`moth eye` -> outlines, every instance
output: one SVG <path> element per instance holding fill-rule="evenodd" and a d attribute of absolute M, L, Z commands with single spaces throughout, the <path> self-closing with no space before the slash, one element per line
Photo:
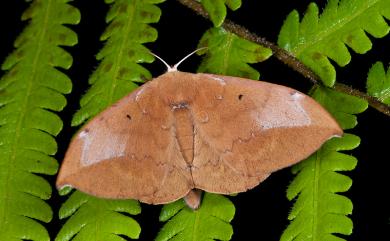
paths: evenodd
<path fill-rule="evenodd" d="M 243 96 L 243 94 L 239 94 L 238 97 L 239 100 L 241 100 Z"/>

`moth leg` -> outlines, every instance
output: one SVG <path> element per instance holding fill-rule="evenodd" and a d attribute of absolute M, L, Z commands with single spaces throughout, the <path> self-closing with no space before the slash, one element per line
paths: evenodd
<path fill-rule="evenodd" d="M 188 194 L 184 197 L 184 200 L 188 207 L 189 207 L 193 210 L 197 210 L 199 207 L 201 202 L 202 196 L 203 191 L 199 189 L 191 189 Z"/>

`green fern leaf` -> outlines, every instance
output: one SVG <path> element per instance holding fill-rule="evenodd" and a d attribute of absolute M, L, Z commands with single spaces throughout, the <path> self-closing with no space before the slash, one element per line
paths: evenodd
<path fill-rule="evenodd" d="M 367 109 L 368 105 L 367 101 L 360 99 L 360 98 L 343 93 L 327 88 L 321 87 L 317 87 L 312 94 L 312 97 L 318 101 L 321 105 L 327 109 L 338 122 L 343 129 L 350 129 L 356 126 L 357 122 L 357 118 L 354 114 L 360 113 Z"/>
<path fill-rule="evenodd" d="M 72 65 L 72 57 L 59 46 L 71 46 L 77 44 L 77 35 L 63 24 L 78 24 L 80 17 L 79 10 L 67 4 L 67 0 L 53 0 L 51 1 L 33 1 L 30 6 L 22 15 L 22 20 L 31 20 L 27 26 L 13 44 L 17 49 L 3 62 L 2 69 L 7 71 L 0 81 L 0 240 L 14 241 L 21 240 L 49 240 L 48 232 L 39 221 L 48 222 L 52 219 L 52 209 L 43 201 L 51 197 L 51 188 L 49 184 L 43 177 L 35 174 L 54 175 L 58 167 L 57 161 L 52 156 L 57 152 L 57 145 L 54 138 L 62 128 L 62 120 L 52 111 L 61 111 L 67 103 L 63 94 L 70 93 L 72 84 L 70 79 L 55 67 L 67 69 Z"/>
<path fill-rule="evenodd" d="M 89 82 L 92 86 L 83 97 L 80 102 L 81 107 L 72 120 L 72 125 L 79 125 L 95 115 L 136 88 L 138 83 L 151 78 L 151 74 L 138 63 L 148 63 L 154 60 L 148 49 L 141 44 L 154 41 L 157 37 L 157 31 L 147 24 L 158 22 L 162 11 L 154 3 L 164 2 L 161 0 L 106 0 L 106 3 L 114 3 L 107 15 L 106 20 L 109 25 L 101 37 L 101 41 L 106 41 L 104 48 L 98 53 L 97 59 L 102 61 L 97 69 L 92 75 Z M 138 238 L 141 229 L 137 222 L 130 217 L 122 215 L 116 212 L 126 212 L 133 215 L 140 213 L 140 208 L 138 202 L 131 200 L 108 200 L 93 198 L 76 190 L 60 209 L 60 218 L 66 218 L 71 216 L 59 233 L 56 240 L 86 240 L 86 237 L 94 237 L 87 239 L 108 241 L 125 240 L 117 235 L 122 235 L 132 238 Z M 68 193 L 71 189 L 66 189 L 62 194 Z M 101 227 L 98 233 L 96 227 Z"/>
<path fill-rule="evenodd" d="M 222 28 L 212 28 L 206 32 L 200 40 L 199 47 L 208 47 L 206 50 L 198 52 L 201 54 L 208 53 L 199 67 L 198 72 L 212 73 L 232 76 L 236 76 L 253 79 L 257 79 L 261 76 L 258 71 L 247 64 L 250 63 L 255 63 L 263 61 L 267 59 L 272 55 L 272 51 L 268 48 L 263 47 L 254 43 L 238 37 L 234 34 L 227 31 Z"/>
<path fill-rule="evenodd" d="M 297 175 L 294 180 L 289 186 L 287 192 L 287 196 L 289 200 L 297 198 L 295 203 L 288 218 L 292 221 L 281 237 L 281 241 L 294 240 L 316 241 L 327 240 L 345 240 L 332 235 L 332 233 L 337 233 L 346 235 L 351 234 L 353 225 L 351 220 L 346 216 L 352 212 L 352 202 L 347 198 L 336 193 L 339 192 L 344 192 L 348 190 L 352 184 L 352 180 L 346 176 L 336 172 L 353 170 L 357 163 L 357 159 L 351 156 L 337 152 L 343 150 L 349 150 L 353 149 L 359 145 L 360 140 L 356 135 L 346 134 L 341 138 L 335 138 L 330 140 L 318 151 L 306 160 L 293 167 L 293 173 Z"/>
<path fill-rule="evenodd" d="M 386 74 L 383 64 L 384 63 L 378 62 L 373 65 L 369 71 L 367 81 L 367 92 L 368 94 L 377 98 L 382 102 L 388 105 L 390 105 L 390 65 L 389 67 Z"/>
<path fill-rule="evenodd" d="M 206 11 L 209 13 L 211 21 L 212 21 L 215 27 L 220 27 L 224 21 L 226 17 L 227 11 L 225 4 L 232 10 L 234 11 L 241 7 L 241 0 L 201 0 L 201 2 Z"/>
<path fill-rule="evenodd" d="M 107 42 L 102 50 L 97 54 L 96 58 L 102 61 L 89 80 L 91 87 L 87 93 L 83 96 L 80 102 L 81 108 L 74 116 L 72 122 L 72 126 L 77 126 L 98 113 L 139 86 L 136 84 L 152 78 L 150 72 L 138 63 L 150 63 L 154 61 L 154 57 L 150 53 L 148 49 L 141 44 L 157 40 L 157 30 L 147 24 L 158 22 L 161 14 L 160 9 L 153 3 L 159 3 L 165 0 L 116 0 L 107 15 L 106 21 L 110 23 L 100 39 Z M 107 2 L 113 2 L 113 0 L 107 0 Z"/>
<path fill-rule="evenodd" d="M 351 56 L 346 45 L 358 53 L 362 54 L 371 49 L 372 44 L 366 32 L 377 38 L 387 35 L 390 29 L 384 18 L 390 19 L 390 0 L 329 0 L 320 17 L 318 17 L 319 11 L 315 3 L 310 4 L 300 24 L 299 21 L 299 13 L 295 10 L 289 14 L 280 32 L 278 42 L 279 46 L 287 50 L 293 54 L 316 73 L 323 81 L 326 86 L 333 86 L 336 78 L 336 74 L 335 69 L 328 58 L 333 59 L 339 66 L 345 66 L 350 62 Z"/>
<path fill-rule="evenodd" d="M 108 200 L 92 197 L 80 192 L 75 192 L 60 209 L 59 214 L 61 219 L 70 217 L 56 237 L 56 241 L 79 240 L 98 240 L 111 241 L 126 240 L 117 235 L 123 235 L 136 240 L 139 236 L 141 229 L 138 223 L 133 219 L 117 212 L 126 213 L 132 215 L 140 214 L 141 210 L 139 203 L 134 200 Z"/>
<path fill-rule="evenodd" d="M 287 192 L 287 196 L 289 200 L 297 199 L 288 218 L 292 220 L 290 224 L 281 236 L 281 241 L 289 241 L 312 240 L 314 241 L 345 240 L 333 235 L 334 233 L 347 235 L 351 234 L 353 226 L 352 221 L 346 216 L 352 213 L 352 202 L 347 198 L 337 193 L 346 191 L 352 186 L 352 180 L 348 177 L 337 172 L 338 171 L 349 171 L 354 169 L 357 163 L 355 157 L 338 152 L 345 150 L 351 150 L 355 148 L 359 145 L 360 141 L 359 137 L 349 134 L 344 134 L 343 138 L 333 138 L 323 145 L 319 150 L 304 161 L 298 164 L 293 167 L 293 173 L 297 175 L 293 181 L 289 186 Z M 357 124 L 355 114 L 362 112 L 367 108 L 367 102 L 356 97 L 347 95 L 324 87 L 317 87 L 313 93 L 313 97 L 326 108 L 336 119 L 344 129 L 352 128 Z"/>
<path fill-rule="evenodd" d="M 235 209 L 233 204 L 230 200 L 223 196 L 209 193 L 206 193 L 203 198 L 201 207 L 198 210 L 194 211 L 187 207 L 182 199 L 173 203 L 164 206 L 160 215 L 160 221 L 164 222 L 168 221 L 164 227 L 160 231 L 155 240 L 160 241 L 199 240 L 205 241 L 220 240 L 230 240 L 233 233 L 232 226 L 228 223 L 234 218 Z"/>

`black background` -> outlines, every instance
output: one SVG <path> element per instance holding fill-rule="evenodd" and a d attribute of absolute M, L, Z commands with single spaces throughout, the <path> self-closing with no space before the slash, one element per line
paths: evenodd
<path fill-rule="evenodd" d="M 389 123 L 390 118 L 370 107 L 367 111 L 358 116 L 359 125 L 349 132 L 359 135 L 362 140 L 360 146 L 351 153 L 360 160 L 354 171 L 344 173 L 353 179 L 353 187 L 345 195 L 353 201 L 354 209 L 351 217 L 354 223 L 354 230 L 351 236 L 340 236 L 352 241 L 365 240 L 390 240 L 390 227 L 389 168 L 390 156 L 388 152 L 390 132 Z M 235 203 L 236 213 L 232 222 L 234 229 L 233 240 L 279 240 L 280 235 L 288 224 L 287 216 L 292 205 L 285 197 L 285 189 L 294 177 L 288 168 L 273 174 L 259 186 L 249 191 L 230 198 Z M 87 81 L 90 74 L 98 64 L 94 57 L 103 44 L 98 39 L 106 26 L 104 19 L 108 7 L 102 1 L 85 1 L 79 0 L 71 3 L 81 11 L 82 19 L 79 25 L 70 27 L 79 35 L 79 44 L 72 48 L 66 48 L 74 58 L 74 65 L 69 71 L 65 71 L 72 80 L 74 85 L 72 93 L 67 96 L 68 104 L 64 111 L 59 114 L 64 121 L 64 129 L 58 137 L 59 149 L 56 158 L 61 161 L 72 134 L 77 130 L 70 127 L 70 118 L 79 106 L 78 101 L 88 87 Z M 204 31 L 211 27 L 211 23 L 175 1 L 169 0 L 159 5 L 163 12 L 160 22 L 152 25 L 159 30 L 159 37 L 156 42 L 147 44 L 147 47 L 171 64 L 175 63 L 184 56 L 194 50 Z M 244 0 L 241 8 L 235 12 L 228 11 L 229 18 L 270 41 L 276 42 L 279 30 L 286 16 L 291 10 L 296 9 L 302 14 L 310 1 L 306 0 L 294 1 L 275 0 L 268 1 Z M 337 67 L 337 81 L 350 85 L 365 92 L 365 82 L 368 69 L 374 62 L 381 60 L 387 67 L 390 60 L 390 34 L 381 40 L 370 37 L 373 42 L 373 49 L 363 56 L 352 52 L 352 62 L 343 68 Z M 27 23 L 20 21 L 20 16 L 29 4 L 19 0 L 0 2 L 0 63 L 13 50 L 12 43 Z M 307 93 L 311 85 L 309 81 L 272 57 L 267 62 L 252 65 L 260 71 L 262 80 L 286 85 Z M 161 206 L 142 205 L 142 214 L 135 217 L 142 227 L 140 240 L 153 240 L 162 224 L 157 221 Z M 54 220 L 47 226 L 52 238 L 58 231 L 61 222 L 56 215 L 61 204 L 67 199 L 59 196 L 54 189 L 52 198 L 48 201 L 54 209 Z M 201 57 L 193 56 L 179 67 L 182 71 L 195 72 Z M 163 73 L 166 69 L 158 60 L 151 64 L 145 64 L 155 77 Z M 316 1 L 322 10 L 327 1 Z M 56 177 L 47 177 L 53 184 Z"/>

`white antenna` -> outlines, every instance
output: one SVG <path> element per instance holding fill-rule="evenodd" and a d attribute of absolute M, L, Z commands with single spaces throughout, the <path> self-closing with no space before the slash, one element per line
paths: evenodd
<path fill-rule="evenodd" d="M 167 68 L 167 72 L 169 72 L 174 71 L 172 67 L 168 64 L 161 58 L 157 55 L 152 52 L 149 53 L 151 54 L 160 60 Z"/>
<path fill-rule="evenodd" d="M 183 58 L 177 63 L 172 67 L 168 64 L 161 58 L 155 54 L 151 52 L 150 53 L 161 61 L 163 62 L 163 63 L 167 68 L 167 72 L 172 72 L 177 71 L 178 66 L 185 60 L 189 57 L 195 53 L 199 51 L 207 48 L 208 47 L 203 47 L 198 49 L 197 49 L 189 54 Z"/>
<path fill-rule="evenodd" d="M 182 62 L 195 53 L 199 51 L 207 48 L 208 47 L 203 47 L 198 49 L 197 49 L 192 52 L 186 56 L 177 63 L 172 67 L 173 70 L 171 71 L 177 71 L 177 68 Z"/>

